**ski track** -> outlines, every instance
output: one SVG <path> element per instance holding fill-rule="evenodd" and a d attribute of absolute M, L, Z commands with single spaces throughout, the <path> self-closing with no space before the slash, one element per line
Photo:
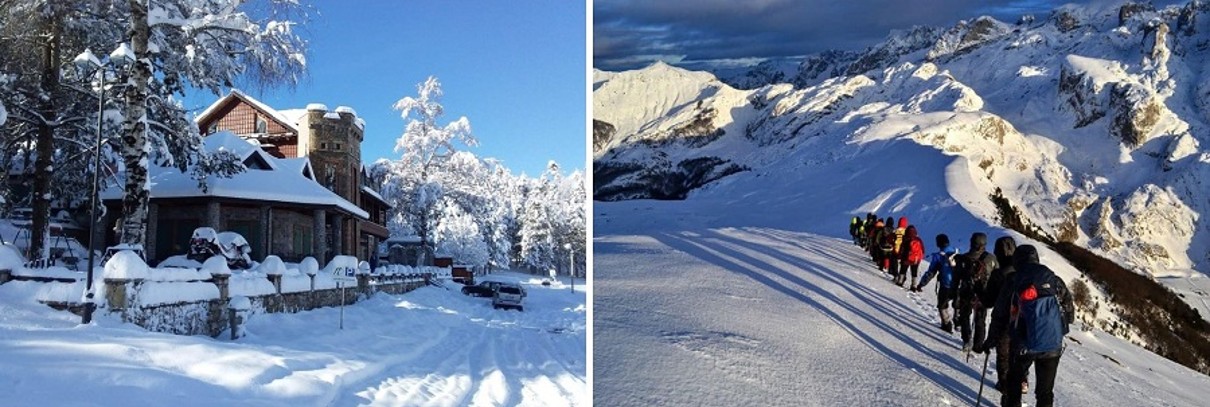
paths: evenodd
<path fill-rule="evenodd" d="M 655 225 L 623 234 L 600 234 L 595 237 L 596 401 L 599 405 L 738 405 L 755 401 L 762 405 L 974 405 L 984 356 L 973 353 L 967 362 L 958 334 L 940 331 L 932 281 L 923 293 L 913 293 L 893 284 L 852 241 L 768 228 L 732 228 L 672 230 Z M 1143 374 L 1115 365 L 1082 344 L 1070 347 L 1060 366 L 1056 404 L 1105 405 L 1113 404 L 1175 406 L 1194 405 L 1206 395 L 1178 382 L 1210 384 L 1210 379 L 1144 352 L 1139 358 L 1156 366 Z M 995 360 L 989 361 L 981 404 L 994 406 L 1000 400 L 995 388 Z M 1121 355 L 1120 342 L 1098 333 L 1072 333 L 1096 340 L 1099 353 Z M 1169 376 L 1139 385 L 1139 376 L 1161 373 Z M 830 380 L 837 370 L 848 372 L 846 385 Z M 843 348 L 843 359 L 815 349 Z M 669 371 L 679 371 L 684 377 L 668 377 Z M 788 382 L 779 379 L 793 375 L 800 379 Z M 1106 392 L 1105 386 L 1125 389 Z"/>

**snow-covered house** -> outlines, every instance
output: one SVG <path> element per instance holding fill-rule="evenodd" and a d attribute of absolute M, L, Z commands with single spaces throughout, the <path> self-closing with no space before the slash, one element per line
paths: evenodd
<path fill-rule="evenodd" d="M 374 248 L 390 234 L 384 225 L 386 210 L 390 207 L 376 190 L 376 186 L 366 181 L 365 168 L 362 164 L 360 145 L 364 138 L 365 123 L 352 108 L 342 106 L 330 111 L 324 104 L 312 103 L 301 109 L 278 110 L 238 90 L 233 90 L 203 111 L 195 120 L 201 132 L 209 137 L 227 131 L 256 145 L 269 156 L 285 159 L 306 158 L 314 181 L 366 213 L 365 217 L 341 216 L 330 220 L 328 240 L 334 242 L 332 254 L 346 254 L 365 259 L 374 257 Z"/>

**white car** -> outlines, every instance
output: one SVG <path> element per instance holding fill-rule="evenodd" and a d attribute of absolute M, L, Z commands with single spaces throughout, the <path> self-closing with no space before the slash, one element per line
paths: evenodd
<path fill-rule="evenodd" d="M 523 312 L 522 301 L 526 294 L 524 289 L 518 284 L 508 283 L 502 283 L 497 286 L 493 295 L 492 303 L 494 308 L 498 309 L 503 308 L 515 308 Z"/>

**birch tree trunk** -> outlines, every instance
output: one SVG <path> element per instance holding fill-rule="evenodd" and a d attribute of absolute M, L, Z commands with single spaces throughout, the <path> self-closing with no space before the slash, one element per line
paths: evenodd
<path fill-rule="evenodd" d="M 125 102 L 125 117 L 122 125 L 121 150 L 126 169 L 125 192 L 123 200 L 123 217 L 120 233 L 120 240 L 122 244 L 144 245 L 146 241 L 149 193 L 148 174 L 149 157 L 146 122 L 148 85 L 152 72 L 148 47 L 150 32 L 148 17 L 148 0 L 129 0 L 131 15 L 131 24 L 128 34 L 134 54 L 135 60 L 130 69 L 128 82 L 124 92 Z"/>

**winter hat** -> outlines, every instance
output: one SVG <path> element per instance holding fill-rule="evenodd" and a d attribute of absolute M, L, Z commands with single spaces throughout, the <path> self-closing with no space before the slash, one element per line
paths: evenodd
<path fill-rule="evenodd" d="M 1008 266 L 1012 264 L 1013 256 L 1016 249 L 1016 242 L 1011 236 L 1004 236 L 996 240 L 994 247 L 994 253 L 1000 266 Z"/>
<path fill-rule="evenodd" d="M 939 248 L 945 248 L 949 246 L 950 242 L 949 237 L 945 234 L 938 234 L 936 237 L 936 243 Z"/>
<path fill-rule="evenodd" d="M 917 237 L 917 230 L 915 226 L 913 225 L 909 225 L 911 226 L 907 226 L 905 234 L 905 241 L 910 241 L 915 238 Z"/>
<path fill-rule="evenodd" d="M 971 241 L 971 252 L 976 252 L 984 250 L 986 246 L 987 240 L 987 235 L 981 232 L 977 232 L 972 234 Z"/>
<path fill-rule="evenodd" d="M 900 217 L 898 223 L 898 227 L 901 228 L 906 228 L 908 225 L 908 219 L 905 217 Z"/>
<path fill-rule="evenodd" d="M 1014 265 L 1019 271 L 1022 270 L 1024 265 L 1029 264 L 1035 264 L 1040 262 L 1037 250 L 1033 245 L 1024 245 L 1017 247 L 1013 255 Z"/>

